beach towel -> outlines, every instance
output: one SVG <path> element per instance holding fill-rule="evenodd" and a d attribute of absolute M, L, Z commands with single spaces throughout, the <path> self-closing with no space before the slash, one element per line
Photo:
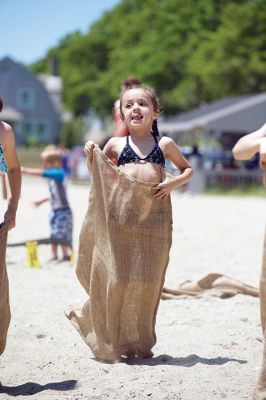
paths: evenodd
<path fill-rule="evenodd" d="M 259 297 L 259 288 L 252 286 L 240 281 L 221 274 L 215 273 L 211 273 L 196 281 L 187 280 L 179 285 L 175 288 L 171 289 L 164 287 L 161 298 L 164 300 L 170 299 L 174 299 L 182 297 L 200 297 L 204 295 L 209 295 L 217 297 L 224 299 L 229 298 L 237 294 L 241 294 L 248 295 L 255 297 Z"/>
<path fill-rule="evenodd" d="M 9 295 L 9 286 L 7 273 L 6 266 L 6 252 L 7 236 L 8 230 L 6 224 L 0 224 L 0 356 L 4 352 L 6 344 L 6 338 L 11 316 L 10 314 Z"/>
<path fill-rule="evenodd" d="M 88 301 L 79 309 L 69 309 L 66 314 L 90 348 L 97 359 L 116 362 L 120 360 L 122 356 L 144 358 L 153 356 L 151 349 L 156 341 L 155 326 L 157 310 L 163 286 L 172 239 L 172 214 L 170 197 L 165 201 L 156 200 L 153 196 L 154 192 L 153 184 L 141 182 L 119 171 L 97 146 L 94 150 L 91 169 L 92 181 L 90 190 L 88 210 L 86 214 L 80 234 L 78 256 L 76 271 L 77 277 L 89 296 Z"/>

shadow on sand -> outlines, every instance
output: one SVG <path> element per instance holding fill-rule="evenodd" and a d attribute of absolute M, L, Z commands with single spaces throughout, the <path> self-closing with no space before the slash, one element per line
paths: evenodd
<path fill-rule="evenodd" d="M 211 358 L 209 359 L 200 357 L 194 354 L 190 355 L 186 357 L 172 357 L 164 354 L 150 359 L 137 360 L 139 359 L 125 359 L 122 361 L 130 365 L 134 365 L 136 364 L 153 366 L 160 365 L 169 365 L 187 367 L 192 367 L 197 364 L 216 365 L 222 365 L 229 362 L 235 362 L 239 364 L 244 364 L 248 362 L 245 360 L 241 360 L 233 358 L 221 357 Z"/>
<path fill-rule="evenodd" d="M 62 391 L 73 390 L 76 386 L 78 381 L 74 380 L 68 380 L 66 381 L 58 382 L 54 382 L 43 385 L 38 384 L 33 382 L 28 382 L 21 385 L 15 386 L 0 386 L 0 394 L 5 393 L 9 395 L 10 396 L 27 396 L 34 395 L 38 393 L 47 390 L 51 390 Z"/>

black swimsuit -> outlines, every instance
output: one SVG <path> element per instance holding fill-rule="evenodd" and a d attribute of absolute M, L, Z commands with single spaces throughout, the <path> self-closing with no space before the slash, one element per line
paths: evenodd
<path fill-rule="evenodd" d="M 155 145 L 151 152 L 145 157 L 143 158 L 136 154 L 136 153 L 132 148 L 129 143 L 129 135 L 127 135 L 126 140 L 126 144 L 121 153 L 118 159 L 117 166 L 123 165 L 128 163 L 132 163 L 138 161 L 146 161 L 158 164 L 165 168 L 165 158 L 163 153 L 161 149 L 158 144 L 158 142 L 156 136 L 152 134 L 152 137 L 153 136 L 155 141 Z"/>

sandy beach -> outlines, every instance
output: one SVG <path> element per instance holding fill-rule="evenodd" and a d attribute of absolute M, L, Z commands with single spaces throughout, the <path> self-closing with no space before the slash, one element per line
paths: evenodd
<path fill-rule="evenodd" d="M 64 315 L 64 311 L 69 305 L 84 303 L 86 294 L 77 280 L 74 266 L 67 263 L 53 265 L 46 263 L 50 257 L 50 246 L 38 246 L 40 268 L 28 268 L 25 247 L 8 248 L 7 258 L 12 316 L 5 353 L 0 359 L 0 379 L 2 384 L 0 399 L 22 398 L 53 400 L 97 400 L 114 399 L 191 400 L 250 399 L 260 369 L 262 352 L 262 334 L 260 324 L 259 299 L 239 294 L 226 300 L 210 296 L 161 301 L 156 322 L 157 343 L 154 348 L 154 359 L 110 364 L 97 362 L 89 349 Z M 196 280 L 211 272 L 217 272 L 258 287 L 265 222 L 265 199 L 257 197 L 238 197 L 198 195 L 190 196 L 173 192 L 172 199 L 174 228 L 173 241 L 165 285 L 173 289 L 186 279 Z M 46 182 L 39 178 L 34 179 L 25 177 L 23 181 L 23 188 L 17 218 L 17 226 L 9 235 L 9 243 L 49 237 L 48 213 L 49 203 L 35 209 L 30 202 L 47 194 Z M 88 202 L 89 185 L 75 185 L 69 182 L 68 193 L 74 216 L 74 247 L 77 251 L 79 233 Z M 5 205 L 1 198 L 0 213 L 2 218 Z"/>

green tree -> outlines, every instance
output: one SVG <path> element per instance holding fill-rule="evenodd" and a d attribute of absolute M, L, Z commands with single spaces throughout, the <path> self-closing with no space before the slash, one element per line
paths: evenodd
<path fill-rule="evenodd" d="M 68 35 L 60 41 L 57 47 L 50 49 L 45 58 L 39 61 L 31 67 L 34 72 L 49 72 L 49 59 L 54 55 L 58 56 L 60 72 L 64 82 L 64 101 L 67 108 L 77 116 L 85 113 L 88 108 L 94 108 L 101 117 L 110 115 L 114 101 L 118 95 L 121 81 L 128 75 L 135 75 L 144 82 L 156 88 L 164 108 L 164 112 L 170 114 L 196 106 L 202 102 L 214 100 L 223 96 L 228 96 L 265 91 L 266 83 L 265 79 L 266 61 L 265 57 L 266 29 L 265 19 L 266 11 L 266 2 L 262 0 L 145 0 L 124 0 L 95 23 L 86 34 L 75 32 Z"/>

